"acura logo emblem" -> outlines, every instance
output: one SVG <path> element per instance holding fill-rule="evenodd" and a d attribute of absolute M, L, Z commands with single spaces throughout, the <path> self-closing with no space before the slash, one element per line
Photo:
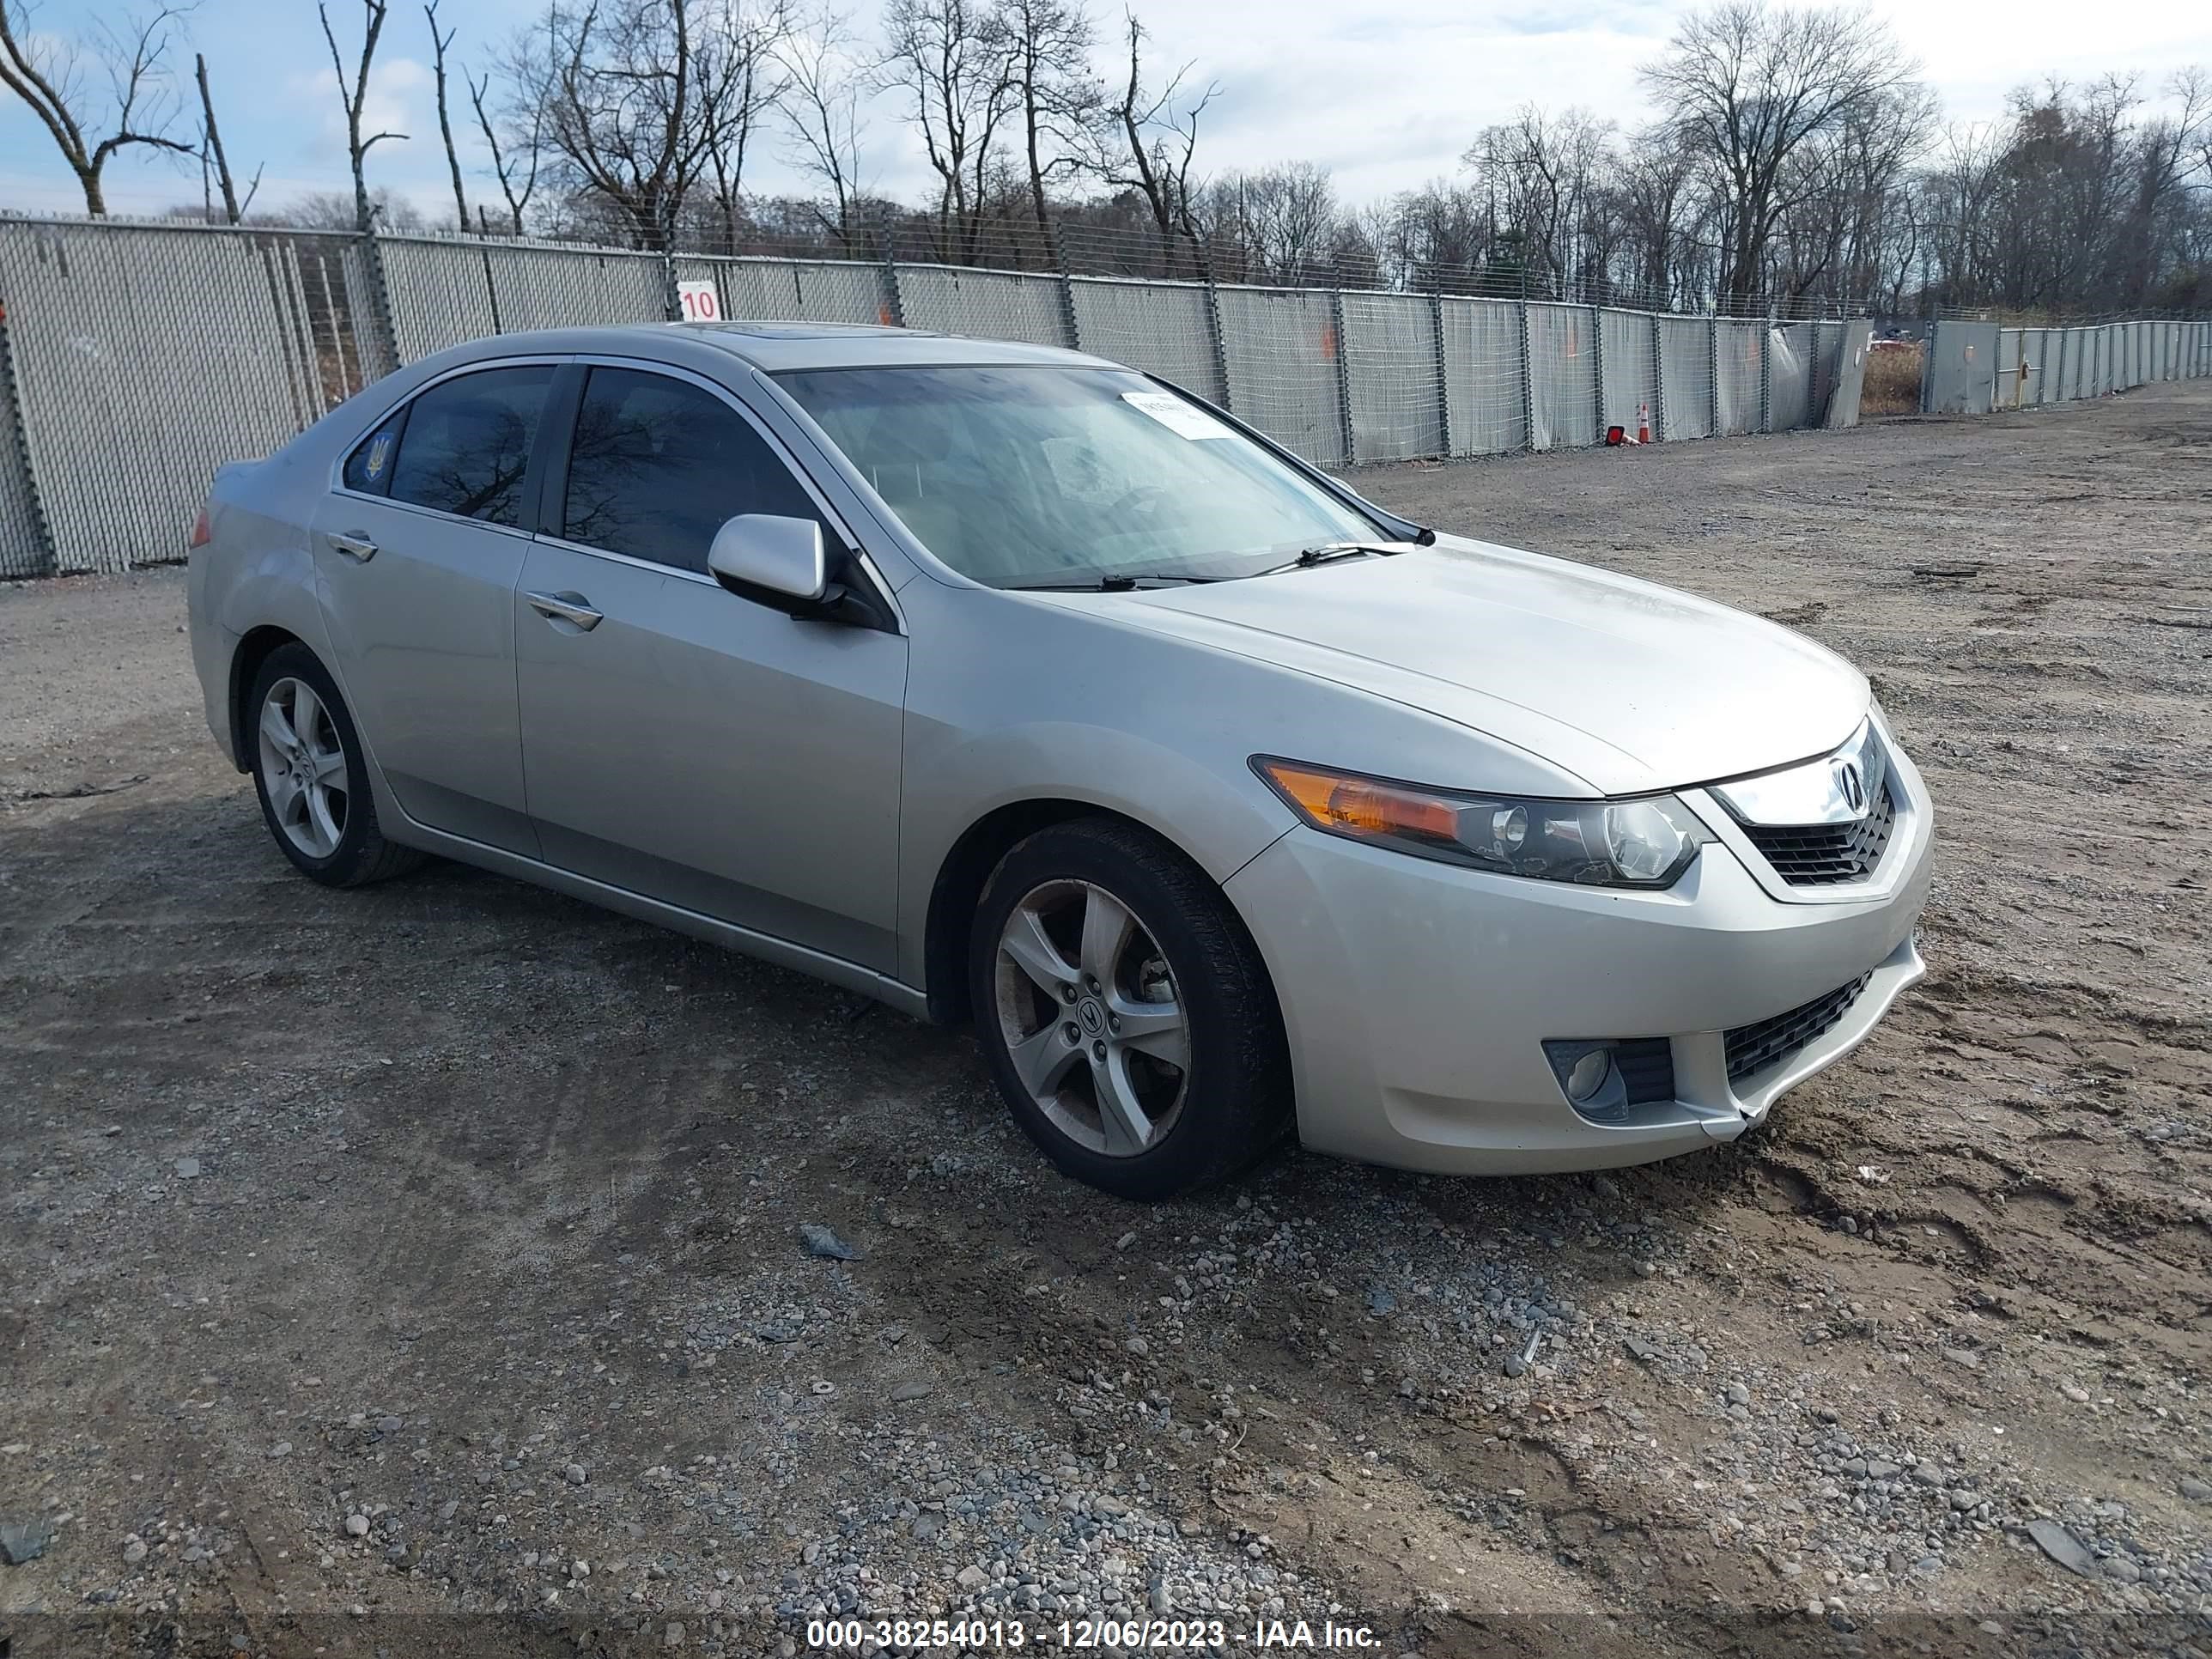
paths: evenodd
<path fill-rule="evenodd" d="M 1854 759 L 1838 762 L 1836 768 L 1836 781 L 1844 803 L 1854 815 L 1863 813 L 1866 805 L 1866 791 L 1859 764 Z"/>

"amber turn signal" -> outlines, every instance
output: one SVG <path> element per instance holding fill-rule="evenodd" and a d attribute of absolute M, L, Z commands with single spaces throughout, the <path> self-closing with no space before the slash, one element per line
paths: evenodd
<path fill-rule="evenodd" d="M 1267 758 L 1255 763 L 1279 793 L 1317 828 L 1357 836 L 1404 836 L 1451 841 L 1458 833 L 1458 805 L 1437 796 L 1375 779 L 1328 771 Z"/>

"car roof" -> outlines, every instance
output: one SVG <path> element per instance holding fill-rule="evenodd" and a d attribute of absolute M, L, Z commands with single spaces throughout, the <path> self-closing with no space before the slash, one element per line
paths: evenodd
<path fill-rule="evenodd" d="M 714 323 L 645 324 L 547 330 L 487 337 L 454 355 L 478 360 L 513 355 L 595 352 L 680 360 L 683 343 L 718 349 L 766 373 L 817 368 L 906 366 L 996 365 L 1113 366 L 1104 359 L 1063 349 L 1011 341 L 985 340 L 897 327 L 792 320 L 751 320 Z"/>

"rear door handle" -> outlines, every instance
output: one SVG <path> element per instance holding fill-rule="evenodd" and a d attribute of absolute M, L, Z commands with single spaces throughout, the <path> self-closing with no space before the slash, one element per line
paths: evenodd
<path fill-rule="evenodd" d="M 330 532 L 326 538 L 333 548 L 359 562 L 365 563 L 374 557 L 379 550 L 377 544 L 366 536 L 358 532 Z"/>
<path fill-rule="evenodd" d="M 526 595 L 528 605 L 550 621 L 564 621 L 587 633 L 603 619 L 603 613 L 589 606 L 581 595 L 572 592 L 552 593 L 532 592 Z"/>

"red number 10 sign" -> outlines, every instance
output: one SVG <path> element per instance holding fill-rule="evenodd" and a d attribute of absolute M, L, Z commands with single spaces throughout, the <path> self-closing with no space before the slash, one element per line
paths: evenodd
<path fill-rule="evenodd" d="M 711 280 L 687 280 L 678 283 L 678 295 L 683 319 L 690 322 L 712 322 L 720 320 L 719 299 L 715 283 Z"/>

